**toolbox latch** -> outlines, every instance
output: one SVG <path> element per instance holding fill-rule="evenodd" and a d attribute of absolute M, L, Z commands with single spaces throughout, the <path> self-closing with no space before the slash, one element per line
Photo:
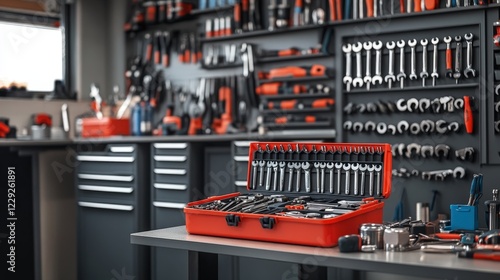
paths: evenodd
<path fill-rule="evenodd" d="M 262 228 L 267 229 L 272 229 L 275 223 L 275 219 L 271 217 L 262 217 L 261 216 L 260 221 Z"/>
<path fill-rule="evenodd" d="M 225 218 L 228 226 L 232 226 L 237 227 L 240 221 L 240 217 L 236 215 L 232 214 L 227 214 Z"/>

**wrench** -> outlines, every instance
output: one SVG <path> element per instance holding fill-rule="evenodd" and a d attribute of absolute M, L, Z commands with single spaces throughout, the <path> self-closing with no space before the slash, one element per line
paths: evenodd
<path fill-rule="evenodd" d="M 337 172 L 337 194 L 341 194 L 341 177 L 342 163 L 335 163 L 335 168 Z"/>
<path fill-rule="evenodd" d="M 453 73 L 453 77 L 456 81 L 456 84 L 458 84 L 461 77 L 461 71 L 462 51 L 461 36 L 456 36 L 455 38 L 456 44 L 455 63 L 455 68 Z"/>
<path fill-rule="evenodd" d="M 259 187 L 263 187 L 264 170 L 265 162 L 266 161 L 259 161 Z"/>
<path fill-rule="evenodd" d="M 343 79 L 343 82 L 346 86 L 347 92 L 349 92 L 351 88 L 352 80 L 351 74 L 352 70 L 351 68 L 352 58 L 351 56 L 352 46 L 351 44 L 345 44 L 347 45 L 343 45 L 342 49 L 345 55 L 346 61 L 346 73 Z"/>
<path fill-rule="evenodd" d="M 296 171 L 296 191 L 299 192 L 300 192 L 301 180 L 301 163 L 294 163 L 294 167 Z"/>
<path fill-rule="evenodd" d="M 358 195 L 359 193 L 358 176 L 360 164 L 356 163 L 352 163 L 354 164 L 351 164 L 351 170 L 355 171 L 354 172 L 354 195 Z"/>
<path fill-rule="evenodd" d="M 381 196 L 382 192 L 381 187 L 381 174 L 382 166 L 380 165 L 376 165 L 374 169 L 374 170 L 376 173 L 376 192 L 377 196 Z"/>
<path fill-rule="evenodd" d="M 411 72 L 409 76 L 410 80 L 415 80 L 417 79 L 416 68 L 416 56 L 415 47 L 417 44 L 417 43 L 416 39 L 412 39 L 408 41 L 408 45 L 410 46 L 411 50 Z"/>
<path fill-rule="evenodd" d="M 370 90 L 370 88 L 372 80 L 371 73 L 371 56 L 372 42 L 368 41 L 363 43 L 363 47 L 366 52 L 366 74 L 363 80 L 366 85 L 367 90 Z"/>
<path fill-rule="evenodd" d="M 253 170 L 252 182 L 252 189 L 256 189 L 257 187 L 257 172 L 258 162 L 257 160 L 253 160 L 252 163 Z"/>
<path fill-rule="evenodd" d="M 306 192 L 311 192 L 311 184 L 310 175 L 310 171 L 309 166 L 310 168 L 310 163 L 308 162 L 303 162 L 301 166 L 304 171 L 305 175 L 305 188 Z"/>
<path fill-rule="evenodd" d="M 317 192 L 320 193 L 320 164 L 319 162 L 315 162 L 314 165 L 315 170 L 316 168 L 316 180 Z"/>
<path fill-rule="evenodd" d="M 279 191 L 283 191 L 285 178 L 285 171 L 286 163 L 284 161 L 280 161 L 279 165 L 280 169 L 279 189 Z"/>
<path fill-rule="evenodd" d="M 365 173 L 368 167 L 368 165 L 366 164 L 360 164 L 359 167 L 359 171 L 361 171 L 360 188 L 360 194 L 362 197 L 365 193 L 365 179 L 366 173 Z"/>
<path fill-rule="evenodd" d="M 278 172 L 278 162 L 274 161 L 272 164 L 274 176 L 273 181 L 273 190 L 276 191 L 277 191 Z"/>
<path fill-rule="evenodd" d="M 367 169 L 369 173 L 369 196 L 373 196 L 374 188 L 373 184 L 375 165 L 371 164 L 372 165 L 369 165 Z"/>
<path fill-rule="evenodd" d="M 422 46 L 423 50 L 422 55 L 422 71 L 420 74 L 420 76 L 422 80 L 422 86 L 425 87 L 425 83 L 426 77 L 427 79 L 429 75 L 427 71 L 427 50 L 428 40 L 426 39 L 422 39 L 420 42 Z"/>
<path fill-rule="evenodd" d="M 334 191 L 334 170 L 333 172 L 334 164 L 332 162 L 328 162 L 326 165 L 326 166 L 329 171 L 329 183 L 330 193 L 333 193 Z"/>
<path fill-rule="evenodd" d="M 287 164 L 287 166 L 289 171 L 288 184 L 288 191 L 291 192 L 292 190 L 293 183 L 292 185 L 293 177 L 294 167 L 294 163 L 291 163 L 291 162 Z"/>
<path fill-rule="evenodd" d="M 392 41 L 386 43 L 386 47 L 389 51 L 389 66 L 388 75 L 385 76 L 385 82 L 389 84 L 389 89 L 393 88 L 392 87 L 392 83 L 396 80 L 394 73 L 394 50 L 396 45 L 394 41 Z"/>
<path fill-rule="evenodd" d="M 354 45 L 353 45 L 352 49 L 356 56 L 356 76 L 353 81 L 353 86 L 356 87 L 361 87 L 363 86 L 362 69 L 362 62 L 361 51 L 363 47 L 361 42 L 358 42 Z"/>
<path fill-rule="evenodd" d="M 373 49 L 377 50 L 376 51 L 375 73 L 375 74 L 372 78 L 372 82 L 374 85 L 378 83 L 379 85 L 382 84 L 383 80 L 381 76 L 381 50 L 383 46 L 382 42 L 380 41 L 375 41 L 373 44 Z"/>
<path fill-rule="evenodd" d="M 447 36 L 443 39 L 446 44 L 446 77 L 451 78 L 453 78 L 452 61 L 452 55 L 451 44 L 452 40 L 451 36 Z"/>
<path fill-rule="evenodd" d="M 467 65 L 465 70 L 464 71 L 464 76 L 468 79 L 470 74 L 471 76 L 472 77 L 476 77 L 476 70 L 472 68 L 473 50 L 472 46 L 473 40 L 473 34 L 471 33 L 467 33 L 469 34 L 465 34 L 464 38 L 465 38 L 467 45 Z"/>
<path fill-rule="evenodd" d="M 320 182 L 321 188 L 320 186 L 321 193 L 324 193 L 325 189 L 325 169 L 327 164 L 326 163 L 322 163 L 320 164 L 321 172 L 321 178 Z"/>
<path fill-rule="evenodd" d="M 405 68 L 405 52 L 404 48 L 406 43 L 405 40 L 401 40 L 397 42 L 397 46 L 400 50 L 400 72 L 397 76 L 397 79 L 400 83 L 400 87 L 403 88 L 404 88 L 404 80 L 406 79 Z"/>
<path fill-rule="evenodd" d="M 272 173 L 273 163 L 269 161 L 270 162 L 267 162 L 266 179 L 266 181 L 265 186 L 266 190 L 270 190 L 271 181 L 271 177 Z"/>
<path fill-rule="evenodd" d="M 437 37 L 431 39 L 431 43 L 433 44 L 433 72 L 431 73 L 432 81 L 432 86 L 435 86 L 436 84 L 436 79 L 439 78 L 438 69 L 438 48 L 439 38 Z"/>
<path fill-rule="evenodd" d="M 350 163 L 346 163 L 342 165 L 343 168 L 346 172 L 345 189 L 345 193 L 347 196 L 350 192 L 350 175 L 351 165 Z"/>

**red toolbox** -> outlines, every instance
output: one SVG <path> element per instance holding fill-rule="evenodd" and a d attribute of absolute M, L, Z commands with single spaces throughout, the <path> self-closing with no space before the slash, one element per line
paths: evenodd
<path fill-rule="evenodd" d="M 392 158 L 390 144 L 334 143 L 277 143 L 250 143 L 247 187 L 249 194 L 232 193 L 189 203 L 184 209 L 187 231 L 191 234 L 196 234 L 266 241 L 325 247 L 337 246 L 339 236 L 350 234 L 357 234 L 362 223 L 382 223 L 384 203 L 380 200 L 389 197 L 391 190 Z"/>
<path fill-rule="evenodd" d="M 92 137 L 99 137 L 122 136 L 126 136 L 130 135 L 130 124 L 129 119 L 119 119 L 108 117 L 100 119 L 96 118 L 86 118 L 82 119 L 82 130 L 81 134 L 83 138 Z"/>

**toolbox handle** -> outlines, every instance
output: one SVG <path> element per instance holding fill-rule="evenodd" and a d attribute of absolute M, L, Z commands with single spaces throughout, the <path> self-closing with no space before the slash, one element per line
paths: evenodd
<path fill-rule="evenodd" d="M 227 214 L 225 218 L 228 226 L 232 226 L 237 227 L 240 221 L 240 217 L 236 215 L 232 214 Z"/>
<path fill-rule="evenodd" d="M 274 227 L 275 223 L 275 219 L 271 217 L 260 217 L 260 222 L 263 229 L 272 229 Z"/>

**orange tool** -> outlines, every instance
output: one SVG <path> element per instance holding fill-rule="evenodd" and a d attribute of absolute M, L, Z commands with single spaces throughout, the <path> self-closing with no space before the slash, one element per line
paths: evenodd
<path fill-rule="evenodd" d="M 439 8 L 439 0 L 425 0 L 425 9 L 428 10 L 433 10 L 437 8 L 438 6 Z"/>
<path fill-rule="evenodd" d="M 195 135 L 199 134 L 199 131 L 201 131 L 203 127 L 203 120 L 200 116 L 199 118 L 191 118 L 188 132 L 189 135 Z"/>
<path fill-rule="evenodd" d="M 332 22 L 337 20 L 336 16 L 337 16 L 336 12 L 335 8 L 336 10 L 335 4 L 335 0 L 329 0 L 329 7 L 330 21 Z"/>
<path fill-rule="evenodd" d="M 493 252 L 481 250 L 476 250 L 474 251 L 469 251 L 459 252 L 458 256 L 462 258 L 466 258 L 479 259 L 485 260 L 500 261 L 500 254 L 497 252 Z"/>
<path fill-rule="evenodd" d="M 326 67 L 322 65 L 314 65 L 309 68 L 305 67 L 291 66 L 273 69 L 269 71 L 269 75 L 268 78 L 270 79 L 282 77 L 294 77 L 317 76 L 322 76 L 326 75 Z"/>
<path fill-rule="evenodd" d="M 440 239 L 455 240 L 460 240 L 462 236 L 461 234 L 455 233 L 435 233 L 433 236 Z M 478 236 L 475 236 L 475 242 L 479 241 L 478 240 Z"/>
<path fill-rule="evenodd" d="M 298 100 L 294 99 L 290 100 L 286 100 L 279 102 L 268 102 L 267 106 L 269 110 L 270 109 L 292 109 L 297 108 L 301 109 L 306 108 L 326 108 L 333 105 L 335 101 L 331 98 L 324 98 L 322 99 L 318 99 L 311 102 L 312 101 L 307 101 L 299 102 Z"/>
<path fill-rule="evenodd" d="M 241 26 L 241 2 L 242 1 L 238 0 L 236 1 L 235 2 L 233 12 L 234 23 L 234 27 L 236 32 L 241 32 L 242 27 Z"/>
<path fill-rule="evenodd" d="M 219 101 L 223 103 L 225 108 L 224 112 L 220 118 L 214 119 L 213 124 L 213 129 L 216 134 L 224 134 L 228 131 L 228 127 L 232 122 L 232 91 L 230 87 L 226 86 L 222 86 L 219 90 Z"/>
<path fill-rule="evenodd" d="M 291 122 L 298 122 L 315 123 L 317 120 L 318 119 L 314 116 L 306 116 L 302 117 L 296 116 L 292 118 L 285 116 L 283 117 L 279 117 L 274 120 L 275 123 L 278 124 L 285 124 Z"/>
<path fill-rule="evenodd" d="M 400 0 L 400 12 L 401 14 L 405 13 L 405 0 Z"/>
<path fill-rule="evenodd" d="M 366 0 L 367 16 L 368 17 L 373 17 L 374 15 L 374 0 Z M 403 1 L 405 0 L 401 0 Z"/>
<path fill-rule="evenodd" d="M 336 12 L 337 14 L 336 18 L 337 20 L 341 20 L 343 19 L 342 14 L 342 0 L 336 0 Z"/>
<path fill-rule="evenodd" d="M 464 121 L 467 133 L 470 134 L 474 133 L 473 132 L 473 116 L 472 112 L 470 96 L 464 96 Z"/>
<path fill-rule="evenodd" d="M 450 36 L 448 36 L 443 39 L 446 44 L 446 76 L 450 78 L 453 78 L 452 54 L 451 45 L 450 46 L 452 39 Z"/>
<path fill-rule="evenodd" d="M 154 43 L 154 63 L 158 65 L 160 62 L 161 57 L 162 45 L 161 40 L 162 40 L 161 36 L 161 32 L 157 32 L 155 36 Z"/>
<path fill-rule="evenodd" d="M 421 6 L 421 1 L 426 1 L 424 0 L 414 0 L 414 12 L 420 12 L 422 11 Z"/>
<path fill-rule="evenodd" d="M 144 41 L 146 45 L 145 54 L 145 60 L 149 62 L 150 61 L 151 61 L 153 54 L 153 46 L 151 40 L 152 42 L 151 35 L 146 33 Z"/>

